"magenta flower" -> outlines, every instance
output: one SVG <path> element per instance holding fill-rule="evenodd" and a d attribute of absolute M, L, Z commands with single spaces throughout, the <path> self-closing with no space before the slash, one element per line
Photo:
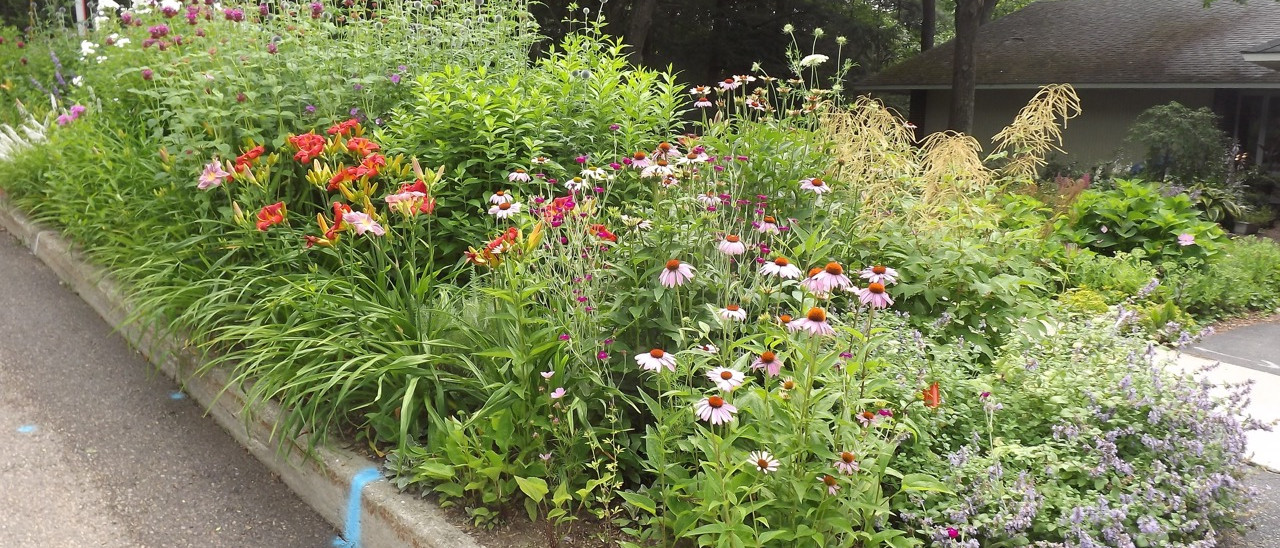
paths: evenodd
<path fill-rule="evenodd" d="M 834 496 L 840 489 L 837 479 L 829 474 L 826 474 L 817 478 L 826 487 L 828 494 Z"/>
<path fill-rule="evenodd" d="M 725 424 L 732 420 L 738 409 L 719 396 L 710 396 L 699 401 L 695 407 L 695 412 L 699 419 L 708 422 L 713 425 Z"/>
<path fill-rule="evenodd" d="M 731 391 L 742 385 L 745 381 L 745 377 L 742 372 L 727 368 L 719 367 L 710 370 L 707 374 L 707 379 L 716 384 L 717 388 L 725 392 Z"/>
<path fill-rule="evenodd" d="M 846 289 L 852 286 L 852 282 L 844 273 L 843 267 L 838 262 L 829 262 L 823 269 L 812 276 L 812 280 L 810 284 L 810 289 L 816 293 L 828 293 L 832 292 L 836 289 Z"/>
<path fill-rule="evenodd" d="M 559 387 L 554 390 L 550 394 L 551 399 L 559 399 L 565 396 L 566 391 L 563 387 Z"/>
<path fill-rule="evenodd" d="M 746 247 L 740 240 L 740 237 L 736 235 L 730 234 L 723 239 L 718 246 L 718 250 L 725 255 L 733 256 L 745 253 Z"/>
<path fill-rule="evenodd" d="M 682 285 L 693 278 L 694 272 L 691 266 L 676 259 L 670 259 L 660 273 L 660 282 L 663 286 L 671 288 Z"/>

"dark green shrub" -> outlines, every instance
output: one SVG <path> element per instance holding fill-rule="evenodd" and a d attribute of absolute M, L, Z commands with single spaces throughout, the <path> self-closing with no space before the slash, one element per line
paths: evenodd
<path fill-rule="evenodd" d="M 1144 172 L 1150 177 L 1161 180 L 1174 179 L 1185 184 L 1206 179 L 1221 178 L 1226 172 L 1224 161 L 1226 156 L 1227 136 L 1218 126 L 1218 117 L 1207 107 L 1191 109 L 1175 101 L 1165 105 L 1154 106 L 1140 114 L 1130 129 L 1128 139 L 1145 147 L 1145 161 Z"/>

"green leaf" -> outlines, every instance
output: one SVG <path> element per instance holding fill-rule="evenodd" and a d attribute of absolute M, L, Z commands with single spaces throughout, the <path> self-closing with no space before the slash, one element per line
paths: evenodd
<path fill-rule="evenodd" d="M 536 502 L 542 502 L 549 491 L 548 485 L 544 479 L 540 478 L 526 478 L 519 476 L 514 477 L 521 490 L 531 499 Z"/>
<path fill-rule="evenodd" d="M 911 473 L 903 476 L 902 483 L 902 491 L 926 491 L 937 492 L 947 494 L 954 494 L 947 485 L 938 480 L 931 475 L 918 473 Z"/>
<path fill-rule="evenodd" d="M 649 497 L 636 493 L 625 491 L 618 492 L 628 503 L 653 515 L 656 515 L 656 503 Z"/>

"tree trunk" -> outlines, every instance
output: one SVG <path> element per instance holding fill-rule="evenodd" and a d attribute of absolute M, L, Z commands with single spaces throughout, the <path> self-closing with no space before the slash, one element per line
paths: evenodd
<path fill-rule="evenodd" d="M 970 134 L 973 128 L 976 82 L 976 62 L 975 47 L 976 37 L 984 10 L 984 4 L 994 4 L 996 0 L 957 0 L 955 15 L 955 28 L 952 93 L 948 129 Z"/>
<path fill-rule="evenodd" d="M 915 126 L 915 138 L 920 141 L 925 135 L 925 123 L 927 108 L 927 90 L 918 89 L 910 91 L 909 122 Z M 922 53 L 934 47 L 936 32 L 936 0 L 922 0 L 922 14 L 920 38 L 920 49 Z"/>
<path fill-rule="evenodd" d="M 631 62 L 636 65 L 643 64 L 647 43 L 657 6 L 657 0 L 634 0 L 626 31 L 623 38 L 631 48 L 629 54 Z"/>

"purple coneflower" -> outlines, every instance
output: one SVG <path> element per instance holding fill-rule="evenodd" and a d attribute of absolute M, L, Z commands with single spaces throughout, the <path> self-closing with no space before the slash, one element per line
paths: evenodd
<path fill-rule="evenodd" d="M 672 372 L 676 371 L 676 363 L 675 356 L 666 352 L 661 349 L 654 348 L 648 352 L 639 354 L 634 357 L 635 360 L 641 368 L 650 371 L 659 372 L 664 366 Z"/>
<path fill-rule="evenodd" d="M 755 370 L 764 369 L 768 377 L 775 377 L 780 375 L 780 372 L 784 364 L 782 360 L 778 359 L 775 353 L 771 351 L 764 351 L 751 363 L 751 369 Z"/>
<path fill-rule="evenodd" d="M 676 259 L 670 259 L 660 273 L 660 283 L 666 287 L 676 287 L 682 285 L 693 278 L 694 274 L 693 268 L 689 265 Z"/>
<path fill-rule="evenodd" d="M 718 367 L 711 370 L 707 373 L 707 378 L 714 383 L 721 390 L 727 392 L 732 391 L 744 383 L 745 377 L 743 373 L 735 370 L 721 367 Z"/>
<path fill-rule="evenodd" d="M 729 403 L 719 396 L 710 396 L 699 401 L 695 407 L 695 412 L 700 419 L 708 422 L 713 425 L 723 424 L 733 420 L 734 414 L 738 411 L 736 407 Z"/>

